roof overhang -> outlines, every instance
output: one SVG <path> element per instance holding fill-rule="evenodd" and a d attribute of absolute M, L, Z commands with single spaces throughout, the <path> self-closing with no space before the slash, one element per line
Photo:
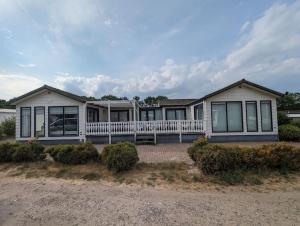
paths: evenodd
<path fill-rule="evenodd" d="M 190 105 L 194 105 L 204 101 L 209 98 L 224 92 L 238 86 L 243 87 L 241 86 L 245 86 L 270 95 L 276 97 L 274 98 L 279 98 L 283 96 L 284 94 L 268 88 L 251 82 L 244 79 L 241 80 L 236 82 L 223 88 L 209 94 L 191 103 Z"/>
<path fill-rule="evenodd" d="M 25 94 L 13 99 L 9 101 L 10 103 L 10 105 L 16 105 L 35 96 L 39 95 L 45 92 L 53 92 L 66 97 L 82 103 L 83 103 L 87 102 L 81 97 L 76 95 L 59 89 L 46 85 L 45 85 L 41 87 Z"/>
<path fill-rule="evenodd" d="M 108 108 L 109 106 L 113 108 L 132 108 L 136 102 L 135 100 L 115 100 L 109 101 L 109 100 L 107 101 L 87 101 L 87 104 L 97 105 L 103 107 Z"/>

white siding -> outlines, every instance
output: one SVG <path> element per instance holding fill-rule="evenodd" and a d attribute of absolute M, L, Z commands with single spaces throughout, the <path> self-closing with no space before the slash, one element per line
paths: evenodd
<path fill-rule="evenodd" d="M 226 91 L 207 99 L 204 103 L 204 119 L 206 123 L 206 132 L 207 136 L 211 136 L 211 135 L 215 136 L 234 135 L 278 135 L 277 112 L 277 108 L 276 97 L 271 94 L 261 91 L 257 89 L 251 88 L 245 85 L 241 85 L 243 86 L 235 87 Z M 243 127 L 244 131 L 242 132 L 213 133 L 212 134 L 211 111 L 211 102 L 216 102 L 219 101 L 242 101 L 243 113 Z M 270 100 L 272 107 L 272 112 L 273 132 L 261 132 L 260 102 L 260 101 L 264 100 Z M 257 101 L 257 106 L 258 128 L 258 132 L 247 132 L 246 113 L 246 101 Z"/>
<path fill-rule="evenodd" d="M 47 140 L 70 139 L 85 139 L 85 126 L 86 110 L 85 104 L 74 100 L 56 93 L 45 90 L 45 91 L 35 96 L 25 100 L 16 106 L 16 140 L 26 140 L 29 138 L 20 138 L 20 107 L 31 107 L 31 138 L 34 138 L 34 107 L 39 106 L 45 106 L 45 137 L 40 137 L 39 140 Z M 48 137 L 48 106 L 78 106 L 79 110 L 79 136 L 73 136 L 67 137 L 69 136 L 59 137 Z"/>

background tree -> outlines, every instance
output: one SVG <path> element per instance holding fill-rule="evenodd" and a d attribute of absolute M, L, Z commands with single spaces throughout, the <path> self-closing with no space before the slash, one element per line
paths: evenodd
<path fill-rule="evenodd" d="M 300 108 L 300 93 L 290 93 L 286 92 L 284 96 L 282 97 L 278 103 L 278 109 L 281 110 L 299 110 Z"/>
<path fill-rule="evenodd" d="M 158 96 L 156 97 L 150 96 L 146 97 L 144 100 L 145 104 L 150 105 L 156 104 L 161 101 L 163 100 L 167 100 L 169 98 L 165 96 Z"/>

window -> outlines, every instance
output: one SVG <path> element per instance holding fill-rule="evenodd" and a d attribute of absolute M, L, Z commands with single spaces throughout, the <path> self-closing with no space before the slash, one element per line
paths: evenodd
<path fill-rule="evenodd" d="M 30 137 L 31 135 L 31 108 L 29 107 L 22 107 L 21 110 L 21 132 L 20 136 L 23 137 Z"/>
<path fill-rule="evenodd" d="M 34 134 L 35 132 L 35 137 L 44 137 L 45 135 L 45 107 L 35 107 L 34 110 L 34 115 L 35 129 Z"/>
<path fill-rule="evenodd" d="M 256 101 L 251 101 L 247 102 L 246 103 L 246 109 L 247 127 L 247 131 L 250 132 L 256 132 L 258 131 L 257 114 L 257 105 Z"/>
<path fill-rule="evenodd" d="M 223 103 L 212 103 L 212 128 L 213 132 L 227 132 L 227 128 L 226 111 L 226 104 L 225 102 Z"/>
<path fill-rule="evenodd" d="M 197 120 L 203 120 L 203 104 L 200 104 L 194 107 L 194 119 Z"/>
<path fill-rule="evenodd" d="M 228 132 L 242 132 L 243 130 L 243 119 L 242 106 L 242 102 L 227 102 L 227 120 Z"/>
<path fill-rule="evenodd" d="M 272 119 L 271 102 L 272 101 L 262 101 L 260 102 L 261 114 L 261 127 L 263 132 L 273 131 Z"/>
<path fill-rule="evenodd" d="M 145 109 L 140 111 L 140 120 L 143 121 L 147 121 L 162 120 L 162 110 L 160 109 Z"/>
<path fill-rule="evenodd" d="M 218 102 L 212 103 L 212 128 L 213 132 L 242 132 L 243 130 L 243 119 L 242 102 L 238 101 L 234 102 Z"/>
<path fill-rule="evenodd" d="M 184 109 L 167 109 L 166 112 L 166 119 L 169 120 L 185 120 L 186 116 L 186 110 Z"/>
<path fill-rule="evenodd" d="M 49 136 L 78 136 L 78 107 L 49 107 L 49 119 L 48 117 L 49 125 Z"/>
<path fill-rule="evenodd" d="M 111 122 L 116 122 L 129 121 L 129 111 L 125 110 L 120 110 L 122 111 L 111 111 Z"/>
<path fill-rule="evenodd" d="M 87 116 L 87 121 L 90 122 L 99 122 L 99 110 L 94 108 L 87 108 L 88 113 Z"/>
<path fill-rule="evenodd" d="M 155 120 L 162 120 L 163 119 L 162 114 L 162 110 L 160 109 L 156 109 L 155 112 Z"/>

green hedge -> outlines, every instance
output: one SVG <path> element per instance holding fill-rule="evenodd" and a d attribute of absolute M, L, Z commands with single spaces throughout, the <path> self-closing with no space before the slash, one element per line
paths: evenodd
<path fill-rule="evenodd" d="M 195 150 L 192 158 L 196 163 L 199 168 L 206 174 L 214 174 L 228 171 L 237 170 L 244 169 L 242 170 L 257 169 L 266 169 L 293 170 L 297 171 L 300 170 L 300 148 L 295 147 L 287 144 L 281 143 L 273 143 L 275 144 L 270 144 L 259 147 L 251 147 L 229 146 L 209 144 L 202 146 L 196 151 Z"/>
<path fill-rule="evenodd" d="M 192 146 L 188 148 L 188 153 L 190 157 L 193 161 L 196 161 L 196 156 L 197 152 L 199 152 L 203 146 L 207 145 L 208 143 L 207 139 L 204 137 L 203 137 L 199 139 L 195 141 L 194 141 Z"/>
<path fill-rule="evenodd" d="M 88 142 L 83 144 L 77 145 L 57 145 L 47 149 L 47 153 L 49 153 L 52 158 L 56 161 L 65 164 L 83 164 L 88 162 L 89 161 L 98 161 L 99 159 L 99 155 L 96 148 L 90 143 Z"/>
<path fill-rule="evenodd" d="M 300 128 L 295 125 L 289 124 L 285 124 L 287 125 L 283 125 L 279 126 L 279 139 L 282 141 L 300 141 Z"/>
<path fill-rule="evenodd" d="M 8 143 L 4 143 L 0 144 L 0 162 L 17 162 L 40 161 L 44 160 L 46 156 L 44 152 L 44 148 L 43 146 L 39 144 L 34 142 L 26 144 L 12 143 L 6 142 Z"/>
<path fill-rule="evenodd" d="M 118 172 L 131 169 L 139 160 L 138 155 L 136 148 L 134 144 L 129 142 L 121 142 L 121 143 L 106 145 L 103 150 L 101 154 L 101 159 L 108 169 L 114 172 Z"/>

